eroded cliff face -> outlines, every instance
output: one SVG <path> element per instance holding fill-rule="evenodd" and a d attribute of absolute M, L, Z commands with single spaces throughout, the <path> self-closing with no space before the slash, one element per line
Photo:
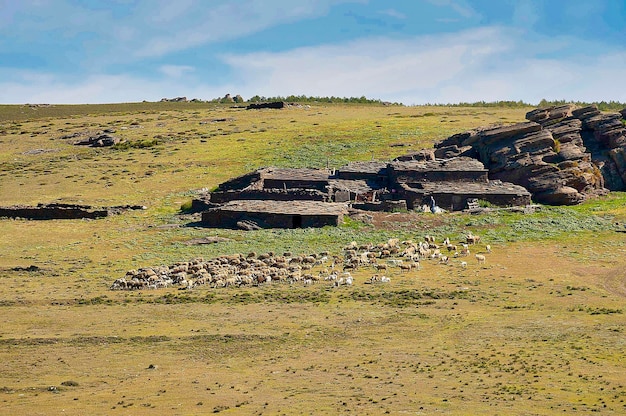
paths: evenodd
<path fill-rule="evenodd" d="M 526 115 L 528 121 L 512 125 L 485 127 L 454 135 L 435 145 L 435 157 L 446 158 L 457 156 L 469 156 L 480 160 L 489 171 L 489 177 L 523 186 L 531 192 L 536 202 L 557 205 L 570 205 L 580 203 L 590 196 L 602 194 L 610 190 L 626 190 L 626 129 L 622 120 L 626 111 L 619 113 L 602 113 L 594 106 L 577 109 L 572 104 L 529 111 Z"/>

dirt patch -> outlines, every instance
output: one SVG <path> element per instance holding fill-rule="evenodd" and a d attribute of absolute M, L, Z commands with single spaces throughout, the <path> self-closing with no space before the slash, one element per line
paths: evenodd
<path fill-rule="evenodd" d="M 598 285 L 608 292 L 615 295 L 626 298 L 626 270 L 623 265 L 611 268 L 608 272 L 606 271 L 600 272 L 597 267 L 589 267 L 582 270 L 580 272 L 585 275 L 594 275 L 599 276 L 598 281 Z"/>
<path fill-rule="evenodd" d="M 415 212 L 397 212 L 393 213 L 385 212 L 374 212 L 370 211 L 368 213 L 372 218 L 370 223 L 377 229 L 392 230 L 404 229 L 409 224 L 418 225 L 423 228 L 438 227 L 445 224 L 445 219 L 438 215 L 426 214 Z"/>

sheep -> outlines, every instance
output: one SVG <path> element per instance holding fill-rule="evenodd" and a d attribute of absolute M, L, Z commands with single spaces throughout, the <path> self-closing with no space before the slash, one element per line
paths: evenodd
<path fill-rule="evenodd" d="M 352 242 L 348 244 L 348 245 L 344 247 L 344 251 L 352 250 L 356 250 L 358 247 L 356 241 L 352 241 Z"/>
<path fill-rule="evenodd" d="M 476 235 L 473 235 L 471 232 L 466 235 L 466 240 L 467 244 L 477 244 L 479 241 L 480 243 L 480 236 Z"/>
<path fill-rule="evenodd" d="M 367 284 L 372 284 L 377 282 L 380 281 L 380 277 L 376 274 L 374 274 L 374 275 L 370 277 L 371 278 L 363 283 Z"/>
<path fill-rule="evenodd" d="M 486 261 L 486 257 L 484 255 L 480 254 L 476 254 L 475 257 L 477 260 L 479 264 L 484 264 Z"/>
<path fill-rule="evenodd" d="M 381 283 L 388 283 L 392 280 L 389 277 L 383 276 L 380 279 Z"/>
<path fill-rule="evenodd" d="M 122 289 L 126 289 L 128 286 L 127 282 L 125 278 L 119 278 L 115 280 L 110 288 L 111 290 Z"/>
<path fill-rule="evenodd" d="M 486 249 L 487 253 L 491 253 L 491 247 L 488 243 L 486 246 Z"/>
<path fill-rule="evenodd" d="M 460 265 L 462 268 L 466 268 L 467 266 L 467 262 L 463 261 L 462 262 L 461 260 Z"/>

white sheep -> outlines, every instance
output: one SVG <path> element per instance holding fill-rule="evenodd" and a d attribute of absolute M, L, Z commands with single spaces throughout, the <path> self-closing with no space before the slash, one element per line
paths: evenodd
<path fill-rule="evenodd" d="M 478 264 L 484 264 L 486 261 L 486 257 L 484 255 L 480 254 L 476 254 L 475 256 L 476 260 L 477 258 Z"/>

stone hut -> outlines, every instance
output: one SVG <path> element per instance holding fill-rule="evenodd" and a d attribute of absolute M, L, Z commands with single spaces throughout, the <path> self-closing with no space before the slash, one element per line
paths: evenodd
<path fill-rule="evenodd" d="M 330 203 L 314 201 L 283 201 L 240 200 L 229 202 L 216 208 L 212 208 L 202 213 L 202 224 L 209 227 L 232 228 L 301 228 L 331 226 L 337 226 L 341 224 L 348 208 L 347 204 Z"/>

